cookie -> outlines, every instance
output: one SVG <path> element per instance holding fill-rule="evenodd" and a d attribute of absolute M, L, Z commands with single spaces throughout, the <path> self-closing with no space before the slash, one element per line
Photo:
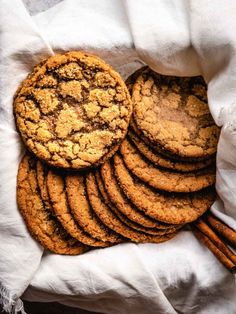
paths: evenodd
<path fill-rule="evenodd" d="M 177 171 L 182 172 L 187 172 L 196 171 L 205 168 L 210 165 L 214 163 L 215 159 L 207 159 L 202 161 L 196 162 L 185 162 L 176 160 L 172 160 L 169 158 L 155 151 L 148 145 L 138 136 L 131 130 L 129 130 L 128 135 L 129 140 L 134 144 L 140 153 L 141 154 L 148 160 L 155 165 L 160 167 Z"/>
<path fill-rule="evenodd" d="M 141 210 L 154 219 L 167 223 L 174 224 L 185 224 L 193 221 L 200 217 L 213 203 L 215 199 L 214 189 L 205 189 L 198 192 L 183 194 L 185 193 L 162 193 L 158 190 L 151 188 L 137 178 L 131 175 L 129 171 L 126 167 L 121 157 L 117 153 L 114 157 L 114 168 L 117 179 L 122 189 L 128 198 Z"/>
<path fill-rule="evenodd" d="M 73 238 L 65 231 L 59 222 L 48 208 L 44 205 L 39 193 L 36 175 L 36 160 L 28 154 L 26 154 L 21 161 L 18 172 L 17 181 L 17 201 L 19 209 L 32 236 L 45 248 L 55 253 L 60 254 L 76 255 L 84 252 L 88 249 L 84 245 Z"/>
<path fill-rule="evenodd" d="M 46 177 L 48 172 L 48 168 L 45 164 L 44 166 L 40 160 L 37 160 L 36 165 L 36 171 L 37 181 L 41 197 L 46 208 L 50 210 L 52 210 L 52 206 L 51 205 L 49 196 L 46 181 Z"/>
<path fill-rule="evenodd" d="M 164 147 L 158 145 L 154 145 L 150 142 L 148 138 L 146 138 L 138 128 L 135 123 L 134 119 L 131 116 L 129 128 L 140 138 L 142 139 L 142 141 L 156 153 L 157 153 L 166 158 L 173 160 L 173 162 L 177 162 L 175 161 L 182 162 L 190 162 L 188 163 L 203 161 L 202 159 L 198 158 L 199 159 L 193 158 L 191 158 L 185 159 L 180 156 L 176 154 L 171 153 L 165 150 Z M 211 159 L 210 160 L 214 159 L 215 155 L 214 156 L 206 159 L 207 160 Z"/>
<path fill-rule="evenodd" d="M 61 174 L 60 175 L 55 171 L 49 170 L 47 177 L 47 185 L 49 194 L 53 209 L 57 218 L 69 234 L 81 242 L 87 245 L 95 247 L 106 247 L 112 245 L 108 242 L 105 242 L 92 237 L 92 236 L 85 232 L 83 228 L 76 222 L 69 206 L 65 189 L 65 184 L 63 178 Z"/>
<path fill-rule="evenodd" d="M 26 78 L 18 89 L 14 99 L 14 111 L 17 127 L 24 142 L 30 151 L 50 165 L 63 168 L 83 169 L 98 165 L 110 157 L 126 134 L 132 109 L 132 105 L 129 93 L 125 84 L 117 72 L 99 58 L 82 52 L 76 51 L 50 57 L 39 65 L 35 67 L 33 72 Z"/>
<path fill-rule="evenodd" d="M 215 124 L 209 111 L 207 100 L 207 89 L 206 85 L 201 77 L 180 77 L 166 76 L 156 73 L 147 68 L 138 78 L 133 87 L 132 97 L 133 105 L 133 119 L 137 127 L 144 137 L 146 137 L 154 147 L 159 147 L 163 150 L 185 159 L 202 158 L 200 159 L 208 158 L 216 153 L 217 144 L 219 136 L 220 130 Z"/>
<path fill-rule="evenodd" d="M 173 237 L 177 233 L 172 233 L 164 235 L 147 235 L 133 229 L 128 226 L 121 221 L 111 210 L 106 204 L 103 199 L 99 191 L 94 174 L 94 173 L 90 172 L 86 177 L 86 183 L 87 191 L 90 203 L 93 209 L 98 216 L 103 222 L 105 224 L 116 232 L 129 239 L 134 242 L 148 242 L 159 243 L 168 240 Z"/>
<path fill-rule="evenodd" d="M 154 228 L 148 228 L 144 227 L 140 224 L 134 222 L 128 218 L 120 211 L 117 208 L 111 201 L 105 189 L 103 181 L 99 172 L 97 171 L 95 174 L 96 181 L 98 186 L 98 188 L 104 201 L 109 208 L 113 211 L 122 222 L 131 228 L 142 232 L 147 234 L 156 235 L 161 235 L 174 232 L 178 229 L 174 227 L 173 228 L 169 228 L 163 229 L 165 228 L 160 229 Z"/>
<path fill-rule="evenodd" d="M 116 206 L 119 211 L 125 216 L 135 223 L 141 225 L 146 228 L 152 228 L 166 229 L 170 228 L 171 229 L 176 226 L 161 223 L 153 219 L 146 215 L 131 203 L 127 198 L 120 188 L 118 183 L 114 174 L 113 168 L 110 161 L 108 161 L 102 165 L 100 170 L 105 189 L 110 199 L 114 206 Z"/>
<path fill-rule="evenodd" d="M 125 83 L 131 96 L 132 96 L 133 86 L 138 77 L 140 76 L 142 72 L 148 68 L 149 67 L 145 66 L 137 70 L 133 73 L 126 79 Z"/>
<path fill-rule="evenodd" d="M 76 220 L 81 227 L 89 234 L 93 237 L 105 242 L 116 243 L 123 241 L 123 239 L 121 236 L 105 226 L 93 211 L 89 203 L 87 196 L 85 184 L 85 174 L 71 174 L 66 176 L 65 183 L 66 181 L 66 191 L 70 208 L 73 215 Z"/>
<path fill-rule="evenodd" d="M 202 170 L 195 172 L 181 173 L 159 168 L 148 161 L 144 159 L 144 158 L 128 139 L 125 139 L 122 143 L 119 151 L 127 168 L 136 176 L 141 180 L 151 186 L 158 189 L 171 192 L 194 192 L 210 186 L 215 183 L 215 167 L 211 166 Z"/>

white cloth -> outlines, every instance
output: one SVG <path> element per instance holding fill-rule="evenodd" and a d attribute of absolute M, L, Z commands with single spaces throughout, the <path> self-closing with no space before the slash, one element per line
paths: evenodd
<path fill-rule="evenodd" d="M 110 248 L 92 251 L 81 256 L 61 256 L 49 253 L 43 254 L 43 249 L 31 238 L 17 209 L 15 194 L 17 168 L 23 149 L 14 125 L 12 110 L 12 98 L 17 87 L 34 65 L 44 57 L 60 51 L 75 49 L 83 49 L 98 54 L 115 67 L 125 78 L 133 71 L 146 63 L 159 73 L 178 75 L 193 75 L 202 74 L 208 83 L 209 106 L 216 123 L 222 127 L 217 156 L 217 190 L 220 199 L 212 206 L 212 210 L 236 230 L 236 65 L 236 5 L 234 0 L 200 0 L 196 1 L 172 0 L 129 0 L 122 2 L 122 0 L 66 0 L 32 18 L 20 0 L 1 0 L 0 19 L 1 38 L 0 63 L 0 179 L 0 284 L 1 300 L 6 310 L 13 313 L 24 310 L 19 298 L 24 293 L 23 298 L 34 301 L 57 301 L 69 305 L 99 312 L 112 314 L 141 313 L 173 313 L 236 314 L 236 290 L 235 277 L 228 272 L 205 247 L 201 245 L 189 231 L 184 231 L 170 241 L 159 245 L 151 244 L 140 245 L 130 244 L 123 244 Z"/>

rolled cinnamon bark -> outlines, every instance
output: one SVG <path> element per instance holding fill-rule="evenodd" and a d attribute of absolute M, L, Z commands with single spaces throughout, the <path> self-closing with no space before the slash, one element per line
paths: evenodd
<path fill-rule="evenodd" d="M 208 248 L 216 257 L 231 273 L 235 274 L 236 272 L 236 266 L 228 257 L 223 254 L 209 238 L 199 230 L 196 227 L 192 226 L 192 229 L 195 235 L 204 245 L 208 247 Z"/>
<path fill-rule="evenodd" d="M 233 251 L 229 249 L 226 245 L 212 229 L 201 219 L 200 219 L 195 222 L 194 223 L 195 226 L 210 239 L 219 250 L 227 257 L 236 265 L 236 256 Z"/>
<path fill-rule="evenodd" d="M 208 222 L 211 226 L 212 228 L 220 234 L 234 246 L 236 247 L 236 232 L 232 229 L 226 225 L 217 218 L 211 214 L 210 214 L 206 216 L 207 223 Z"/>

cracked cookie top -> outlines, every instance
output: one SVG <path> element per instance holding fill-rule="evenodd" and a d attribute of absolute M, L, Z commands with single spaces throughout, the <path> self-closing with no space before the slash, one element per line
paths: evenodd
<path fill-rule="evenodd" d="M 145 69 L 137 79 L 133 87 L 132 97 L 133 103 L 133 119 L 139 130 L 150 142 L 154 146 L 159 147 L 168 152 L 179 156 L 183 158 L 208 158 L 216 152 L 217 144 L 220 130 L 215 124 L 209 111 L 207 100 L 207 89 L 206 85 L 201 77 L 176 77 L 160 75 L 149 69 Z"/>
<path fill-rule="evenodd" d="M 51 165 L 63 168 L 84 169 L 101 163 L 106 160 L 112 150 L 119 144 L 126 134 L 132 109 L 130 97 L 125 84 L 117 72 L 99 58 L 82 52 L 69 52 L 62 55 L 55 55 L 42 62 L 34 68 L 33 72 L 26 78 L 18 89 L 14 101 L 14 111 L 17 127 L 26 146 L 38 157 Z"/>

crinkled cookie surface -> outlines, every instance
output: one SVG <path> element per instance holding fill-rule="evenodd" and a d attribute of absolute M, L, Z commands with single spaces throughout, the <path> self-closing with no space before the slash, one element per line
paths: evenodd
<path fill-rule="evenodd" d="M 127 89 L 119 74 L 103 61 L 95 56 L 80 52 L 69 52 L 63 55 L 55 55 L 37 65 L 32 73 L 23 81 L 16 94 L 14 101 L 14 111 L 17 127 L 27 148 L 41 159 L 51 165 L 63 168 L 84 169 L 103 162 L 126 135 L 132 108 L 130 97 Z"/>

